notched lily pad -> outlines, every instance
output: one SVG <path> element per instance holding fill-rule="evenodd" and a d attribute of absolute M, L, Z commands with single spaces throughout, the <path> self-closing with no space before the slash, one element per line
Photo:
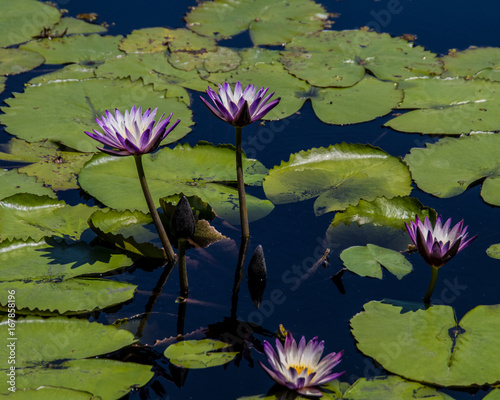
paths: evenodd
<path fill-rule="evenodd" d="M 295 36 L 319 31 L 325 27 L 329 15 L 321 5 L 309 0 L 278 0 L 271 2 L 264 0 L 251 0 L 243 2 L 236 2 L 229 0 L 216 0 L 204 2 L 191 10 L 185 18 L 188 28 L 202 35 L 220 39 L 227 38 L 249 29 L 251 39 L 255 45 L 281 45 L 289 41 Z"/>
<path fill-rule="evenodd" d="M 315 86 L 324 87 L 334 86 L 343 87 L 351 86 L 362 79 L 368 70 L 379 79 L 397 81 L 412 77 L 426 75 L 439 75 L 442 71 L 442 65 L 436 55 L 399 37 L 392 37 L 388 34 L 362 30 L 348 30 L 346 31 L 323 31 L 311 35 L 294 37 L 286 47 L 286 51 L 282 52 L 282 61 L 289 72 Z"/>
<path fill-rule="evenodd" d="M 496 333 L 500 327 L 500 305 L 479 306 L 470 311 L 457 323 L 453 307 L 436 305 L 429 308 L 412 311 L 404 311 L 401 306 L 372 301 L 364 305 L 364 311 L 354 316 L 351 320 L 352 332 L 357 341 L 357 348 L 366 355 L 372 357 L 387 370 L 411 380 L 435 385 L 461 387 L 491 385 L 500 382 L 500 367 L 497 361 L 500 354 L 499 338 Z"/>
<path fill-rule="evenodd" d="M 54 191 L 40 183 L 37 182 L 35 178 L 19 172 L 20 171 L 14 169 L 9 171 L 5 170 L 0 170 L 0 200 L 18 193 L 28 193 L 55 198 L 57 197 Z"/>
<path fill-rule="evenodd" d="M 237 52 L 227 47 L 217 47 L 216 51 L 207 51 L 203 50 L 193 51 L 180 51 L 172 52 L 169 57 L 168 60 L 172 66 L 181 70 L 190 71 L 196 69 L 200 69 L 205 70 L 210 73 L 215 72 L 222 72 L 234 70 L 241 64 L 241 58 Z"/>
<path fill-rule="evenodd" d="M 401 279 L 412 271 L 412 264 L 401 254 L 393 250 L 387 249 L 372 244 L 368 244 L 363 247 L 359 246 L 351 247 L 341 252 L 340 257 L 347 269 L 356 274 L 361 276 L 365 276 L 382 279 L 382 266 L 398 278 Z"/>
<path fill-rule="evenodd" d="M 36 52 L 32 51 L 25 51 L 17 49 L 8 49 L 0 48 L 0 75 L 14 75 L 31 70 L 44 63 L 45 59 L 43 56 Z"/>
<path fill-rule="evenodd" d="M 185 340 L 169 346 L 163 354 L 169 359 L 171 363 L 179 367 L 194 369 L 200 369 L 223 365 L 229 362 L 235 358 L 238 352 L 220 351 L 229 347 L 229 344 L 219 341 L 208 339 L 201 340 Z"/>
<path fill-rule="evenodd" d="M 188 133 L 192 124 L 192 113 L 185 104 L 174 98 L 166 98 L 163 92 L 156 91 L 150 86 L 145 86 L 140 82 L 132 82 L 122 79 L 90 79 L 82 81 L 67 81 L 26 87 L 25 92 L 5 101 L 9 106 L 1 109 L 6 113 L 0 116 L 0 122 L 6 126 L 6 130 L 13 135 L 31 142 L 43 140 L 48 140 L 61 143 L 73 149 L 83 152 L 96 152 L 99 143 L 87 136 L 84 132 L 99 128 L 94 118 L 103 116 L 106 110 L 113 111 L 116 107 L 123 112 L 131 109 L 132 105 L 141 106 L 144 111 L 149 108 L 153 109 L 158 107 L 157 115 L 173 113 L 172 120 L 181 119 L 180 123 L 166 138 L 161 144 L 167 144 L 178 140 Z"/>
<path fill-rule="evenodd" d="M 457 76 L 471 78 L 481 78 L 496 81 L 500 81 L 500 48 L 492 47 L 485 47 L 479 48 L 475 47 L 471 47 L 463 51 L 451 50 L 448 55 L 441 58 L 444 64 L 445 70 L 442 77 Z"/>
<path fill-rule="evenodd" d="M 458 78 L 421 78 L 405 80 L 399 83 L 399 88 L 404 90 L 405 96 L 399 108 L 412 110 L 388 121 L 385 125 L 399 131 L 447 135 L 468 134 L 474 132 L 492 132 L 500 130 L 500 115 L 497 110 L 500 99 L 500 82 L 494 82 L 481 79 L 469 80 Z"/>
<path fill-rule="evenodd" d="M 79 34 L 100 33 L 106 32 L 107 30 L 104 26 L 87 22 L 80 19 L 69 17 L 64 17 L 53 27 L 52 31 L 60 35 L 60 34 L 64 33 L 67 35 Z"/>
<path fill-rule="evenodd" d="M 123 54 L 118 47 L 122 36 L 104 36 L 93 34 L 88 36 L 82 35 L 76 35 L 59 38 L 43 39 L 30 42 L 20 46 L 20 49 L 38 52 L 44 56 L 47 64 L 57 64 L 78 63 L 83 65 L 90 66 L 97 64 L 108 58 L 113 58 L 119 55 Z"/>
<path fill-rule="evenodd" d="M 404 158 L 409 167 L 415 182 L 420 189 L 441 198 L 453 197 L 462 193 L 473 183 L 484 180 L 482 184 L 481 195 L 485 202 L 494 205 L 500 205 L 500 183 L 499 174 L 500 162 L 498 158 L 498 151 L 500 151 L 500 136 L 496 134 L 477 134 L 458 138 L 444 138 L 433 144 L 426 144 L 426 148 L 415 148 Z"/>
<path fill-rule="evenodd" d="M 269 171 L 269 175 L 265 178 L 263 186 L 267 197 L 276 204 L 281 204 L 301 201 L 317 197 L 314 206 L 315 214 L 320 215 L 332 211 L 344 210 L 350 205 L 356 205 L 361 198 L 369 201 L 381 196 L 390 197 L 408 195 L 411 191 L 411 180 L 407 167 L 397 158 L 389 155 L 380 149 L 369 145 L 340 143 L 326 148 L 315 148 L 297 153 L 291 154 L 289 162 L 282 161 L 281 165 L 275 167 Z"/>

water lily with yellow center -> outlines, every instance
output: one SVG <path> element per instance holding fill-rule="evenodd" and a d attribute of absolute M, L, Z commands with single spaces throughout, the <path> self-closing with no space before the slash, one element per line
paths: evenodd
<path fill-rule="evenodd" d="M 273 380 L 282 385 L 302 395 L 309 396 L 322 396 L 322 392 L 317 387 L 341 376 L 345 372 L 332 373 L 332 369 L 340 362 L 344 351 L 330 353 L 320 361 L 324 348 L 324 341 L 320 341 L 315 337 L 307 343 L 303 335 L 298 345 L 290 332 L 288 332 L 284 345 L 276 338 L 276 352 L 268 342 L 264 340 L 264 350 L 272 369 L 267 367 L 259 361 L 261 365 Z"/>

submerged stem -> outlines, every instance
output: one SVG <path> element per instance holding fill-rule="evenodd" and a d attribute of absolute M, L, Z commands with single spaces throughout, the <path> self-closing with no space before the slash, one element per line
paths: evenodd
<path fill-rule="evenodd" d="M 239 202 L 240 214 L 241 230 L 242 238 L 248 238 L 250 237 L 248 221 L 244 180 L 242 165 L 242 148 L 241 143 L 242 131 L 242 127 L 235 126 L 236 138 L 236 160 L 237 178 L 237 182 Z"/>
<path fill-rule="evenodd" d="M 187 273 L 186 263 L 185 248 L 185 239 L 178 239 L 179 260 L 178 258 L 179 266 L 179 272 L 180 290 L 180 294 L 183 298 L 187 298 L 189 294 L 188 280 Z"/>
<path fill-rule="evenodd" d="M 438 275 L 439 269 L 438 267 L 431 266 L 432 270 L 432 274 L 430 283 L 429 284 L 428 288 L 423 300 L 425 304 L 429 304 L 430 303 L 430 299 L 433 293 L 437 279 Z"/>
<path fill-rule="evenodd" d="M 134 161 L 135 160 L 139 178 L 144 195 L 146 201 L 150 212 L 157 230 L 167 259 L 171 262 L 175 262 L 176 257 L 158 213 L 157 211 L 148 186 L 144 172 L 141 155 L 137 156 L 134 156 Z"/>

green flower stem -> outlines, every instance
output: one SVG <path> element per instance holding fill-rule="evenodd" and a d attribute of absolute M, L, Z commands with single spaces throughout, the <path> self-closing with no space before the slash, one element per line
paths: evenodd
<path fill-rule="evenodd" d="M 429 304 L 432 295 L 434 290 L 438 275 L 439 269 L 438 267 L 431 266 L 432 270 L 432 274 L 430 283 L 429 284 L 427 291 L 423 299 L 424 303 Z"/>
<path fill-rule="evenodd" d="M 171 245 L 163 225 L 161 221 L 150 192 L 148 186 L 144 172 L 142 160 L 141 155 L 137 156 L 134 156 L 141 186 L 150 212 L 159 235 L 163 248 L 165 255 L 169 262 L 175 262 L 176 256 Z"/>
<path fill-rule="evenodd" d="M 242 238 L 250 238 L 246 201 L 244 180 L 242 164 L 242 148 L 241 143 L 242 131 L 242 127 L 235 127 L 236 137 L 236 157 L 237 179 L 240 214 L 241 228 Z"/>
<path fill-rule="evenodd" d="M 178 258 L 179 266 L 179 274 L 180 290 L 180 294 L 183 298 L 187 298 L 189 294 L 188 280 L 187 275 L 186 263 L 185 248 L 185 239 L 178 239 L 179 260 Z"/>

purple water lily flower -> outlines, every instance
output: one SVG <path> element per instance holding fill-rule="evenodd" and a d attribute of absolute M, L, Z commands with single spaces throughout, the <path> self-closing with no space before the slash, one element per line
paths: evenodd
<path fill-rule="evenodd" d="M 241 82 L 237 82 L 233 93 L 229 84 L 224 82 L 224 86 L 219 84 L 219 94 L 209 87 L 207 93 L 215 106 L 211 105 L 207 100 L 200 96 L 201 99 L 214 115 L 223 120 L 235 126 L 242 127 L 260 119 L 275 107 L 279 103 L 280 98 L 268 102 L 274 94 L 274 92 L 266 96 L 268 89 L 263 87 L 258 92 L 255 85 L 248 85 L 243 92 Z"/>
<path fill-rule="evenodd" d="M 418 251 L 427 263 L 432 266 L 438 268 L 446 263 L 471 243 L 478 235 L 468 238 L 467 227 L 463 227 L 463 220 L 458 223 L 451 229 L 451 217 L 443 226 L 441 216 L 438 217 L 434 228 L 427 216 L 423 223 L 417 216 L 415 221 L 411 221 L 409 225 L 405 223 L 408 232 Z"/>
<path fill-rule="evenodd" d="M 171 127 L 167 129 L 172 113 L 163 121 L 164 113 L 155 125 L 154 119 L 157 111 L 156 107 L 152 112 L 150 108 L 142 114 L 141 107 L 137 108 L 134 105 L 130 111 L 126 110 L 124 116 L 119 110 L 115 109 L 115 115 L 106 110 L 106 117 L 96 118 L 96 121 L 102 129 L 104 133 L 94 130 L 94 133 L 84 132 L 90 137 L 112 148 L 97 147 L 98 149 L 106 153 L 119 156 L 136 155 L 136 156 L 152 152 L 157 149 L 163 139 L 180 123 L 179 118 Z"/>
<path fill-rule="evenodd" d="M 264 350 L 272 369 L 268 368 L 262 362 L 258 361 L 264 369 L 275 382 L 306 396 L 322 396 L 321 391 L 316 387 L 337 378 L 345 372 L 336 373 L 332 373 L 332 369 L 340 362 L 344 351 L 337 353 L 334 352 L 327 355 L 320 361 L 324 348 L 324 341 L 319 342 L 316 336 L 306 344 L 305 336 L 300 341 L 298 346 L 291 333 L 287 333 L 284 346 L 283 346 L 279 339 L 276 339 L 276 352 L 268 342 L 264 340 Z"/>

